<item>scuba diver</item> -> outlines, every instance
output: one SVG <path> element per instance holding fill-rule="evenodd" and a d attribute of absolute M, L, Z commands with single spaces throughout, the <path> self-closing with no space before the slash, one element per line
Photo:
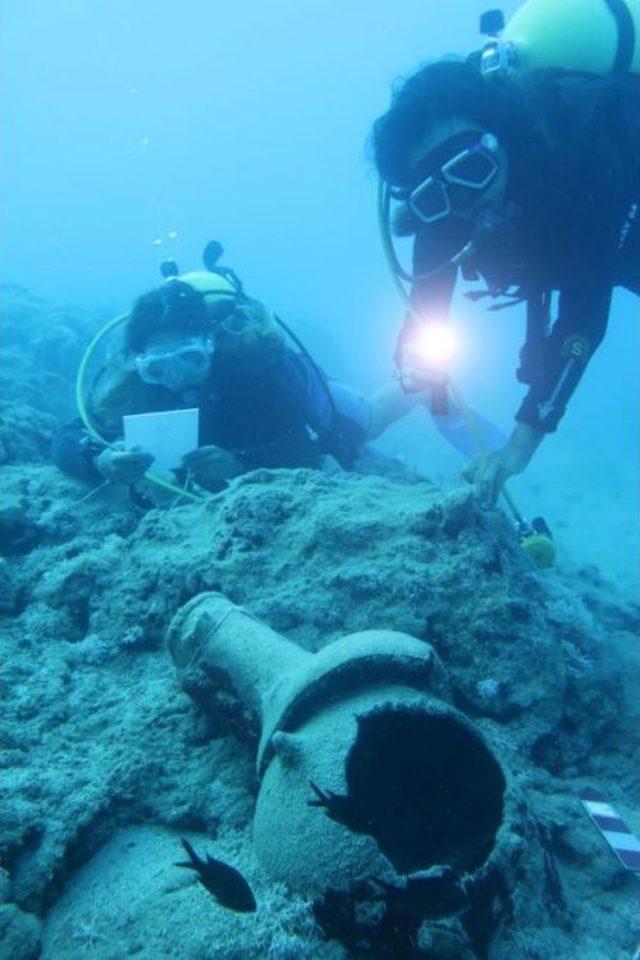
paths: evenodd
<path fill-rule="evenodd" d="M 500 40 L 504 24 L 499 11 L 490 11 L 481 22 L 481 30 L 492 38 L 483 51 L 460 61 L 448 59 L 422 67 L 394 93 L 389 110 L 376 121 L 373 132 L 374 157 L 381 182 L 381 219 L 386 250 L 397 279 L 410 285 L 408 314 L 398 342 L 396 361 L 406 390 L 427 388 L 429 376 L 417 374 L 415 340 L 422 331 L 448 317 L 458 275 L 469 281 L 483 281 L 486 288 L 466 294 L 471 298 L 508 298 L 490 310 L 525 301 L 527 310 L 526 336 L 516 377 L 530 388 L 516 414 L 512 436 L 496 450 L 478 455 L 466 471 L 483 506 L 494 506 L 507 477 L 524 471 L 546 434 L 555 431 L 591 357 L 605 336 L 613 289 L 618 285 L 640 294 L 640 88 L 635 33 L 640 27 L 640 7 L 635 0 L 581 0 L 581 5 L 529 0 L 514 16 Z M 394 237 L 414 237 L 412 269 L 404 269 L 395 251 Z M 451 402 L 446 383 L 432 384 L 433 407 L 444 409 Z M 555 324 L 551 316 L 554 292 L 558 294 Z"/>
<path fill-rule="evenodd" d="M 87 480 L 106 480 L 131 486 L 141 479 L 152 465 L 153 456 L 144 449 L 123 449 L 123 416 L 133 414 L 199 408 L 199 447 L 184 457 L 181 475 L 208 490 L 218 491 L 232 477 L 259 467 L 320 467 L 328 454 L 345 469 L 353 469 L 366 444 L 414 406 L 418 398 L 406 396 L 395 382 L 384 386 L 367 399 L 345 385 L 326 377 L 291 331 L 268 307 L 247 295 L 234 271 L 216 264 L 223 250 L 214 240 L 205 251 L 205 270 L 180 275 L 173 260 L 163 263 L 164 284 L 138 298 L 130 313 L 107 324 L 106 332 L 122 324 L 122 344 L 99 371 L 80 406 L 81 418 L 62 427 L 53 441 L 53 459 L 68 475 Z"/>

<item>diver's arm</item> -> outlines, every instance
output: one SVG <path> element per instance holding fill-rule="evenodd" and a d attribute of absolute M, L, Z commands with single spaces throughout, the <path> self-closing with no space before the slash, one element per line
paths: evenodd
<path fill-rule="evenodd" d="M 410 412 L 415 407 L 424 401 L 424 393 L 414 392 L 406 392 L 397 378 L 385 383 L 367 396 L 353 388 L 335 380 L 327 380 L 335 413 L 340 418 L 342 423 L 350 423 L 358 444 L 375 440 L 391 426 Z"/>
<path fill-rule="evenodd" d="M 494 451 L 505 445 L 507 441 L 501 430 L 478 412 L 467 407 L 463 411 L 450 396 L 448 402 L 448 412 L 444 415 L 435 414 L 430 410 L 433 423 L 444 438 L 465 457 L 471 458 L 483 452 Z M 375 440 L 389 427 L 420 405 L 431 408 L 431 401 L 429 393 L 421 392 L 406 393 L 397 379 L 385 384 L 368 397 L 370 419 L 367 440 Z M 521 430 L 516 442 L 519 450 L 525 445 Z"/>
<path fill-rule="evenodd" d="M 516 424 L 510 438 L 502 448 L 477 458 L 465 472 L 465 476 L 474 483 L 480 505 L 488 508 L 495 504 L 506 480 L 526 469 L 546 434 L 555 430 L 591 356 L 602 340 L 606 329 L 612 291 L 610 287 L 586 285 L 561 291 L 558 319 L 550 335 L 535 342 L 526 343 L 521 354 L 522 364 L 518 374 L 520 380 L 530 385 L 530 389 L 516 416 Z"/>
<path fill-rule="evenodd" d="M 145 408 L 138 405 L 136 389 L 138 384 L 137 374 L 129 362 L 119 355 L 99 370 L 90 388 L 86 403 L 90 421 L 98 430 L 105 442 L 101 443 L 91 436 L 80 418 L 63 425 L 54 436 L 51 449 L 53 462 L 65 473 L 80 480 L 97 481 L 106 478 L 100 465 L 95 464 L 98 458 L 122 433 L 122 417 L 124 413 L 143 412 Z"/>
<path fill-rule="evenodd" d="M 501 448 L 478 456 L 463 472 L 463 476 L 474 484 L 477 499 L 481 507 L 489 508 L 495 505 L 507 479 L 525 470 L 545 435 L 538 430 L 524 423 L 517 423 L 508 441 Z"/>
<path fill-rule="evenodd" d="M 397 379 L 383 385 L 373 392 L 367 399 L 369 410 L 369 421 L 367 435 L 367 440 L 371 441 L 376 439 L 391 425 L 406 415 L 423 400 L 422 394 L 406 392 Z"/>
<path fill-rule="evenodd" d="M 142 478 L 153 462 L 153 456 L 138 448 L 126 452 L 123 442 L 117 442 L 111 445 L 94 440 L 87 432 L 79 419 L 62 427 L 54 437 L 52 445 L 52 456 L 55 463 L 64 473 L 77 479 L 88 481 L 108 480 L 115 483 L 130 484 Z"/>
<path fill-rule="evenodd" d="M 53 461 L 64 473 L 77 479 L 93 481 L 103 479 L 102 475 L 95 463 L 95 458 L 106 448 L 90 437 L 79 418 L 62 426 L 53 437 L 51 452 Z"/>
<path fill-rule="evenodd" d="M 516 416 L 516 421 L 542 434 L 555 431 L 592 355 L 600 344 L 606 331 L 612 294 L 611 286 L 586 285 L 564 289 L 560 294 L 558 319 L 549 335 L 536 344 L 525 344 L 521 354 L 521 365 L 517 377 L 531 387 Z"/>
<path fill-rule="evenodd" d="M 410 312 L 415 320 L 425 321 L 432 320 L 446 321 L 449 316 L 458 270 L 454 267 L 447 267 L 433 276 L 423 279 L 416 278 L 412 284 L 410 300 Z"/>
<path fill-rule="evenodd" d="M 499 428 L 481 414 L 465 405 L 463 409 L 449 396 L 447 414 L 440 415 L 431 411 L 432 421 L 441 435 L 460 453 L 469 459 L 476 457 L 481 454 L 495 451 L 506 445 L 507 441 L 505 436 Z M 423 399 L 423 403 L 431 408 L 430 399 Z"/>

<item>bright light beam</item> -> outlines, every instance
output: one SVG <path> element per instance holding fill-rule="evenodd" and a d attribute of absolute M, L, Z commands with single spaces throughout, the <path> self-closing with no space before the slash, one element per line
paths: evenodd
<path fill-rule="evenodd" d="M 431 367 L 445 367 L 451 362 L 458 349 L 458 339 L 454 330 L 449 323 L 427 323 L 416 333 L 412 347 L 412 352 L 416 358 L 424 364 Z"/>

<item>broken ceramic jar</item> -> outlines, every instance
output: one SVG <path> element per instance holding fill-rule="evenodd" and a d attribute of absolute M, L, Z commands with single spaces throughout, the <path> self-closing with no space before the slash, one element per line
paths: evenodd
<path fill-rule="evenodd" d="M 252 827 L 256 855 L 270 875 L 315 902 L 325 929 L 342 939 L 378 939 L 390 927 L 389 914 L 397 913 L 396 931 L 405 923 L 414 940 L 423 921 L 439 923 L 439 935 L 450 936 L 459 956 L 464 956 L 468 937 L 455 917 L 476 915 L 475 925 L 489 929 L 502 911 L 509 911 L 510 888 L 525 846 L 527 812 L 497 755 L 476 726 L 454 706 L 444 664 L 428 643 L 397 631 L 373 630 L 347 635 L 313 654 L 292 643 L 222 595 L 208 592 L 192 599 L 173 617 L 167 643 L 184 688 L 206 709 L 223 714 L 240 737 L 257 739 L 257 769 L 260 785 Z"/>

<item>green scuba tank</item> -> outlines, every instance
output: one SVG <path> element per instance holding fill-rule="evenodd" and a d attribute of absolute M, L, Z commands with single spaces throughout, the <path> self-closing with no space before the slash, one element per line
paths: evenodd
<path fill-rule="evenodd" d="M 500 10 L 488 11 L 481 20 L 481 31 L 491 37 L 481 53 L 482 73 L 530 71 L 545 68 L 556 68 L 602 75 L 614 73 L 640 73 L 640 46 L 636 37 L 640 31 L 640 0 L 527 0 L 505 25 Z"/>

